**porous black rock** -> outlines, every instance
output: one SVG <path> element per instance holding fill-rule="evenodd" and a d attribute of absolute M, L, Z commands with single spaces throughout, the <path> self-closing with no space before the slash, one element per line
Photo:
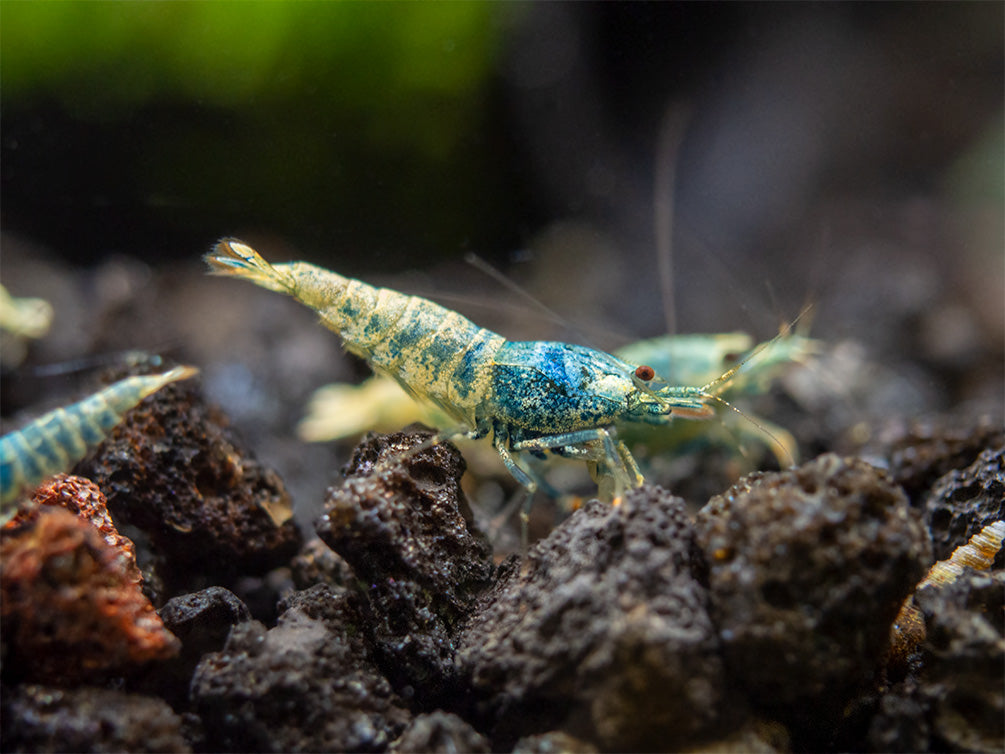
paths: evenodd
<path fill-rule="evenodd" d="M 205 654 L 222 649 L 233 625 L 251 620 L 251 615 L 247 607 L 236 595 L 221 587 L 211 587 L 201 591 L 176 597 L 168 601 L 158 612 L 164 624 L 181 642 L 181 651 L 179 656 L 167 662 L 144 679 L 143 687 L 148 688 L 171 702 L 172 706 L 179 710 L 187 704 L 190 684 L 196 665 Z"/>
<path fill-rule="evenodd" d="M 93 454 L 75 466 L 75 472 L 94 481 L 107 497 L 108 506 L 117 524 L 128 524 L 143 532 L 149 540 L 168 597 L 214 585 L 232 586 L 241 577 L 262 574 L 285 563 L 295 554 L 303 540 L 292 518 L 290 497 L 277 473 L 259 463 L 229 428 L 227 416 L 204 399 L 197 379 L 169 384 L 134 408 Z M 148 364 L 110 373 L 110 380 L 152 369 Z"/>
<path fill-rule="evenodd" d="M 230 751 L 383 751 L 401 733 L 411 716 L 373 662 L 373 653 L 363 637 L 357 596 L 351 591 L 322 584 L 292 595 L 281 604 L 283 611 L 275 628 L 268 629 L 256 620 L 235 625 L 222 651 L 206 655 L 197 667 L 192 686 L 193 703 L 203 723 L 208 749 Z"/>
<path fill-rule="evenodd" d="M 1005 743 L 1005 571 L 979 572 L 968 568 L 950 584 L 923 587 L 915 597 L 925 619 L 926 637 L 920 648 L 922 657 L 921 694 L 931 706 L 930 717 L 934 750 L 1001 752 Z"/>
<path fill-rule="evenodd" d="M 630 491 L 618 507 L 592 500 L 531 549 L 524 563 L 509 560 L 498 582 L 482 599 L 457 640 L 457 665 L 463 681 L 475 700 L 473 714 L 489 728 L 496 746 L 511 746 L 520 736 L 557 729 L 612 750 L 664 750 L 707 730 L 716 721 L 723 692 L 723 678 L 715 632 L 707 611 L 707 593 L 696 577 L 700 568 L 683 502 L 652 486 Z"/>
<path fill-rule="evenodd" d="M 824 747 L 849 703 L 870 684 L 888 645 L 890 626 L 905 598 L 922 578 L 931 559 L 931 547 L 919 511 L 910 508 L 904 493 L 885 473 L 860 460 L 826 454 L 791 471 L 753 474 L 711 500 L 696 516 L 698 539 L 708 564 L 713 618 L 717 625 L 731 682 L 744 689 L 753 708 L 790 726 L 797 747 Z"/>
<path fill-rule="evenodd" d="M 434 709 L 453 686 L 453 634 L 479 594 L 489 585 L 493 570 L 488 542 L 475 527 L 459 482 L 465 467 L 460 453 L 449 442 L 416 450 L 434 434 L 422 428 L 394 434 L 370 436 L 357 448 L 347 468 L 345 484 L 330 491 L 325 510 L 316 527 L 320 538 L 349 564 L 359 581 L 366 585 L 365 603 L 380 664 L 396 687 L 409 694 L 420 689 L 427 708 Z"/>
<path fill-rule="evenodd" d="M 994 449 L 985 449 L 967 469 L 951 471 L 940 478 L 931 489 L 925 500 L 925 516 L 932 535 L 934 555 L 937 560 L 947 559 L 956 548 L 964 545 L 985 526 L 995 521 L 1005 520 L 1005 445 Z M 997 553 L 994 563 L 995 568 L 1005 567 L 1005 547 Z"/>
<path fill-rule="evenodd" d="M 897 426 L 890 429 L 884 443 L 891 476 L 896 483 L 903 487 L 912 505 L 922 506 L 926 494 L 940 478 L 954 470 L 964 469 L 974 463 L 983 451 L 1000 447 L 1005 439 L 1005 433 L 1000 422 L 984 415 L 976 418 L 954 415 L 937 415 L 902 422 Z"/>
<path fill-rule="evenodd" d="M 3 689 L 1 706 L 3 723 L 0 727 L 0 748 L 5 752 L 112 752 L 135 751 L 190 752 L 191 748 L 183 736 L 181 718 L 161 699 L 120 691 L 86 686 L 70 689 L 27 684 L 11 689 Z"/>

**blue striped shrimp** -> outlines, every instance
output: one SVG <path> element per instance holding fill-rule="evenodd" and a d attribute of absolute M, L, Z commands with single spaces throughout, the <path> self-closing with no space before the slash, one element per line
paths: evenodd
<path fill-rule="evenodd" d="M 0 518 L 7 518 L 15 512 L 13 504 L 26 489 L 36 486 L 49 476 L 68 470 L 104 439 L 110 431 L 124 419 L 125 415 L 145 398 L 171 382 L 192 377 L 199 371 L 191 366 L 178 366 L 160 375 L 134 376 L 121 380 L 77 403 L 51 411 L 22 428 L 0 437 Z"/>
<path fill-rule="evenodd" d="M 376 373 L 392 377 L 414 398 L 431 403 L 454 422 L 456 428 L 439 433 L 438 439 L 465 436 L 476 440 L 492 434 L 494 447 L 512 476 L 527 490 L 529 500 L 538 488 L 546 485 L 526 459 L 527 454 L 540 457 L 549 452 L 586 462 L 604 497 L 613 498 L 644 482 L 636 461 L 613 427 L 618 423 L 666 424 L 676 417 L 703 419 L 714 415 L 713 403 L 725 403 L 714 391 L 731 376 L 731 372 L 702 387 L 670 386 L 649 366 L 632 364 L 607 353 L 567 343 L 538 341 L 512 342 L 426 299 L 372 286 L 304 262 L 271 265 L 249 246 L 235 239 L 222 239 L 205 258 L 212 274 L 242 278 L 265 288 L 289 295 L 320 314 L 321 323 L 341 336 L 347 350 L 367 360 Z"/>
<path fill-rule="evenodd" d="M 734 397 L 755 395 L 766 391 L 773 380 L 794 364 L 803 363 L 818 350 L 817 342 L 787 331 L 755 348 L 753 337 L 742 332 L 661 336 L 626 345 L 614 351 L 614 355 L 630 363 L 647 364 L 670 384 L 692 385 L 712 382 L 737 364 L 741 365 L 725 387 L 721 396 L 732 402 Z M 316 442 L 358 436 L 369 430 L 389 432 L 416 421 L 440 425 L 444 418 L 426 405 L 414 401 L 389 377 L 373 376 L 359 385 L 331 384 L 318 389 L 312 397 L 306 415 L 296 429 L 304 441 Z M 637 433 L 626 427 L 621 434 L 631 448 L 633 438 L 646 443 L 650 449 L 670 450 L 691 443 L 698 432 L 690 432 L 691 424 L 679 422 L 664 425 L 654 437 L 641 427 Z M 770 423 L 757 417 L 753 422 L 742 423 L 737 431 L 764 442 L 773 448 L 780 464 L 786 465 L 796 454 L 796 442 L 787 431 L 773 425 L 768 433 L 761 430 Z"/>

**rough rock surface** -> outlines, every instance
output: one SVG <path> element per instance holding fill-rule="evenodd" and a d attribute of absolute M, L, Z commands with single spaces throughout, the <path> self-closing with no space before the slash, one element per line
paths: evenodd
<path fill-rule="evenodd" d="M 177 653 L 180 643 L 165 627 L 136 582 L 135 568 L 118 548 L 108 545 L 102 532 L 83 519 L 64 509 L 48 507 L 33 520 L 5 534 L 0 545 L 0 613 L 7 652 L 3 669 L 5 679 L 17 678 L 42 682 L 71 682 L 131 670 L 151 660 L 165 659 Z"/>
<path fill-rule="evenodd" d="M 884 473 L 861 461 L 827 454 L 788 472 L 753 474 L 710 502 L 697 515 L 698 539 L 708 563 L 713 617 L 719 630 L 730 680 L 745 689 L 751 706 L 792 726 L 794 738 L 811 747 L 824 745 L 848 703 L 869 684 L 886 649 L 891 624 L 902 602 L 924 575 L 932 551 L 918 511 L 911 509 L 902 491 Z"/>
<path fill-rule="evenodd" d="M 925 634 L 907 677 L 893 685 L 879 700 L 865 736 L 866 749 L 879 752 L 930 752 L 953 751 L 999 752 L 1005 749 L 1005 587 L 1005 571 L 977 571 L 967 568 L 951 582 L 924 585 L 915 595 L 925 623 Z"/>
<path fill-rule="evenodd" d="M 107 500 L 99 488 L 90 480 L 77 476 L 58 474 L 39 486 L 32 495 L 30 507 L 21 510 L 3 527 L 7 531 L 20 527 L 23 523 L 36 520 L 43 511 L 52 507 L 64 508 L 90 523 L 102 533 L 107 544 L 119 552 L 120 566 L 127 577 L 138 584 L 143 581 L 137 565 L 134 543 L 118 532 L 107 509 Z"/>
<path fill-rule="evenodd" d="M 78 464 L 75 472 L 94 481 L 105 494 L 116 521 L 128 523 L 145 532 L 165 564 L 160 575 L 167 584 L 169 596 L 216 584 L 229 584 L 239 575 L 260 574 L 288 560 L 299 548 L 301 537 L 292 519 L 288 496 L 278 476 L 258 463 L 229 433 L 225 416 L 202 399 L 197 380 L 172 383 L 145 400 L 116 427 L 94 455 Z"/>
<path fill-rule="evenodd" d="M 233 629 L 222 651 L 205 656 L 196 670 L 192 685 L 192 699 L 204 725 L 208 748 L 216 751 L 383 751 L 398 736 L 411 716 L 372 662 L 372 653 L 364 640 L 355 594 L 322 584 L 286 599 L 278 624 L 270 630 L 257 621 L 239 623 Z"/>
<path fill-rule="evenodd" d="M 1005 743 L 1005 571 L 979 572 L 968 569 L 952 583 L 939 588 L 927 587 L 920 590 L 916 598 L 925 618 L 927 637 L 921 648 L 923 663 L 921 695 L 931 704 L 930 718 L 935 750 L 1001 752 Z"/>
<path fill-rule="evenodd" d="M 489 741 L 461 718 L 454 714 L 441 711 L 418 715 L 409 725 L 398 739 L 391 745 L 390 750 L 393 754 L 454 754 L 458 752 L 467 752 L 471 754 L 488 754 L 491 750 Z"/>
<path fill-rule="evenodd" d="M 177 709 L 184 708 L 188 701 L 190 684 L 197 664 L 205 654 L 222 650 L 232 626 L 252 620 L 247 606 L 235 595 L 222 587 L 211 587 L 202 591 L 173 598 L 157 611 L 165 625 L 181 641 L 181 650 L 178 657 L 160 667 L 155 676 L 145 679 L 147 685 L 155 689 Z"/>
<path fill-rule="evenodd" d="M 366 599 L 379 663 L 396 687 L 405 691 L 421 685 L 431 705 L 451 687 L 453 674 L 453 633 L 478 594 L 487 587 L 493 572 L 488 542 L 474 527 L 460 484 L 465 462 L 453 444 L 442 444 L 418 451 L 411 450 L 433 436 L 427 429 L 370 437 L 358 447 L 346 470 L 347 479 L 343 487 L 332 489 L 317 528 L 320 538 L 350 564 L 358 579 L 367 584 Z"/>
<path fill-rule="evenodd" d="M 4 750 L 105 749 L 341 751 L 574 751 L 686 749 L 692 751 L 920 750 L 1001 750 L 1002 572 L 963 575 L 943 594 L 920 589 L 918 599 L 929 631 L 896 677 L 882 675 L 889 625 L 931 560 L 922 514 L 883 473 L 862 462 L 826 455 L 789 472 L 752 475 L 707 505 L 692 525 L 680 501 L 651 486 L 632 492 L 617 507 L 593 501 L 571 516 L 526 555 L 493 568 L 484 539 L 471 523 L 458 482 L 464 463 L 451 445 L 410 451 L 430 435 L 413 431 L 369 440 L 357 450 L 344 488 L 331 491 L 319 532 L 339 553 L 315 539 L 269 572 L 236 578 L 233 593 L 217 586 L 170 600 L 159 612 L 181 640 L 180 656 L 137 669 L 132 659 L 114 667 L 134 694 L 111 697 L 93 686 L 58 692 L 24 684 L 15 661 L 23 656 L 16 621 L 4 621 L 4 713 L 1 722 Z M 941 478 L 954 489 L 994 489 L 996 454 L 986 454 L 967 471 Z M 71 518 L 104 548 L 106 534 L 61 510 L 37 513 L 4 533 L 4 545 L 55 515 Z M 59 682 L 94 684 L 112 670 L 87 668 Z M 31 609 L 73 618 L 68 607 L 44 595 Z M 84 638 L 105 637 L 101 624 L 78 624 Z M 150 740 L 136 745 L 129 736 L 147 726 Z M 251 615 L 279 615 L 276 625 L 250 620 Z M 211 568 L 207 579 L 231 578 L 226 569 Z M 248 595 L 269 603 L 249 613 Z M 105 725 L 105 706 L 120 718 Z M 277 600 L 295 584 L 309 587 Z M 178 563 L 157 547 L 162 564 Z"/>
<path fill-rule="evenodd" d="M 1005 519 L 1005 446 L 983 451 L 967 469 L 951 471 L 938 480 L 926 497 L 925 506 L 926 520 L 932 533 L 934 554 L 937 560 L 948 558 L 956 548 L 967 543 L 971 537 L 988 524 Z M 1005 567 L 1005 548 L 996 555 L 994 566 L 999 568 Z"/>
<path fill-rule="evenodd" d="M 463 680 L 475 697 L 475 715 L 486 723 L 497 743 L 512 745 L 518 736 L 557 728 L 615 750 L 664 749 L 707 728 L 717 720 L 724 682 L 715 633 L 706 609 L 707 595 L 698 580 L 693 534 L 681 501 L 656 488 L 646 487 L 629 493 L 618 507 L 594 501 L 577 511 L 552 534 L 532 548 L 524 565 L 512 560 L 458 637 L 457 663 Z"/>
<path fill-rule="evenodd" d="M 187 752 L 191 749 L 182 734 L 182 721 L 166 703 L 159 699 L 100 688 L 82 687 L 70 690 L 27 684 L 13 689 L 4 689 L 0 706 L 4 722 L 0 744 L 3 752 L 126 752 L 130 751 Z"/>
<path fill-rule="evenodd" d="M 1005 438 L 1000 422 L 988 418 L 960 424 L 957 417 L 936 417 L 927 419 L 904 422 L 889 430 L 883 442 L 885 455 L 889 458 L 889 468 L 894 481 L 903 487 L 913 505 L 921 505 L 924 495 L 940 477 L 952 471 L 970 466 L 984 450 L 1001 446 Z"/>

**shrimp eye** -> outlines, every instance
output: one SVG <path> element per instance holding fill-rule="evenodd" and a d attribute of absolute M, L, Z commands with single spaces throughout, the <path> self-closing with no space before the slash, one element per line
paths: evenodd
<path fill-rule="evenodd" d="M 651 366 L 641 365 L 635 371 L 635 376 L 641 380 L 647 382 L 651 380 L 655 377 L 655 371 Z"/>

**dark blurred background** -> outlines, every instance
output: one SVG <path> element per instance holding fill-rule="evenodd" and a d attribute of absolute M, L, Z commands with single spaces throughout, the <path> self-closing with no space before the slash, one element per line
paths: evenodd
<path fill-rule="evenodd" d="M 14 295 L 48 297 L 57 309 L 52 333 L 29 351 L 27 366 L 126 347 L 171 348 L 203 368 L 210 388 L 234 413 L 254 415 L 253 387 L 265 364 L 282 364 L 291 407 L 324 381 L 361 375 L 364 369 L 338 366 L 338 343 L 292 304 L 235 282 L 204 279 L 199 258 L 220 235 L 242 236 L 273 260 L 303 258 L 372 281 L 431 294 L 511 338 L 561 338 L 606 348 L 668 331 L 746 330 L 766 339 L 810 302 L 813 335 L 853 342 L 884 368 L 906 375 L 912 390 L 889 389 L 889 410 L 954 410 L 965 400 L 1001 404 L 1005 286 L 1003 270 L 1003 5 L 999 3 L 826 3 L 820 4 L 608 3 L 0 2 L 1 278 Z M 673 208 L 674 321 L 669 324 L 654 218 Z M 470 251 L 493 264 L 559 314 L 559 326 L 529 303 L 460 261 Z M 31 401 L 7 386 L 4 411 Z M 514 321 L 513 309 L 531 311 L 528 321 Z"/>
<path fill-rule="evenodd" d="M 824 268 L 793 294 L 803 297 L 829 275 L 839 214 L 854 203 L 1001 200 L 1002 4 L 408 3 L 41 3 L 2 4 L 2 217 L 4 229 L 84 265 L 121 253 L 151 263 L 192 258 L 222 233 L 271 234 L 310 257 L 351 272 L 420 268 L 470 250 L 505 266 L 555 221 L 581 221 L 617 240 L 619 267 L 646 292 L 654 271 L 653 184 L 660 124 L 673 111 L 685 120 L 676 184 L 678 277 L 723 265 L 756 291 L 799 257 L 813 257 L 803 271 Z"/>

